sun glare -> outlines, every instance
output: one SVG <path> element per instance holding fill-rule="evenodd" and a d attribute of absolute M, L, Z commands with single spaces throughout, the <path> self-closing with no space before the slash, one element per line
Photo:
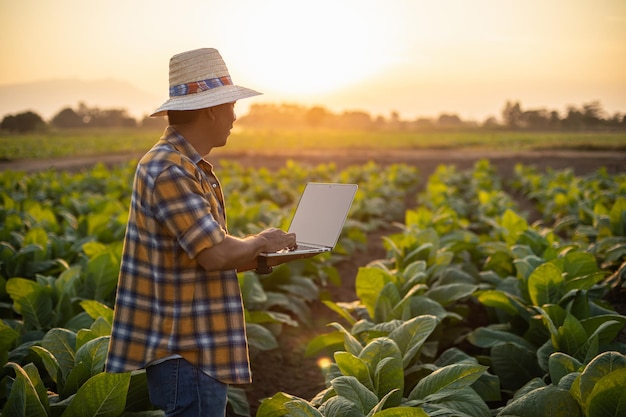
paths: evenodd
<path fill-rule="evenodd" d="M 299 2 L 282 3 L 283 8 L 259 8 L 255 20 L 250 23 L 242 34 L 247 40 L 249 50 L 246 58 L 255 84 L 261 87 L 283 95 L 325 93 L 362 81 L 376 73 L 384 63 L 377 51 L 379 42 L 372 38 L 372 29 L 368 30 L 367 20 L 338 3 L 334 5 L 330 13 L 328 8 L 313 4 L 305 7 Z M 295 13 L 302 18 L 294 18 Z"/>

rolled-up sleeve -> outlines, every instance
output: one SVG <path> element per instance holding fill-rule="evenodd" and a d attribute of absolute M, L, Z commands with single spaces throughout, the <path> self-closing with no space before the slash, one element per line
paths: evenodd
<path fill-rule="evenodd" d="M 182 249 L 187 253 L 190 258 L 195 258 L 199 252 L 221 242 L 226 237 L 226 232 L 212 213 L 216 212 L 215 205 L 219 204 L 211 193 L 204 190 L 200 181 L 190 173 L 177 166 L 169 166 L 166 170 L 162 171 L 155 180 L 154 189 L 154 195 L 157 218 L 178 242 Z"/>

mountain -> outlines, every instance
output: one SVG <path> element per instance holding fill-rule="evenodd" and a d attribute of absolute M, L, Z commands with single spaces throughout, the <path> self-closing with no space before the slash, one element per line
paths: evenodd
<path fill-rule="evenodd" d="M 166 98 L 140 90 L 128 82 L 114 79 L 103 79 L 88 81 L 77 79 L 53 79 L 49 80 L 7 85 L 0 85 L 0 119 L 9 114 L 17 114 L 26 111 L 32 111 L 39 114 L 46 122 L 64 108 L 69 107 L 76 109 L 81 101 L 89 107 L 97 107 L 101 109 L 126 109 L 131 116 L 139 119 L 148 114 L 159 106 Z"/>

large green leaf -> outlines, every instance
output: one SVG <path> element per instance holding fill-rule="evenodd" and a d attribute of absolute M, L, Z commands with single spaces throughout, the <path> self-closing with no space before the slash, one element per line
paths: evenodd
<path fill-rule="evenodd" d="M 279 285 L 277 287 L 286 292 L 303 298 L 308 301 L 313 301 L 319 299 L 319 288 L 312 279 L 305 277 L 294 275 L 293 274 L 290 278 L 288 283 Z"/>
<path fill-rule="evenodd" d="M 54 326 L 55 316 L 53 309 L 53 296 L 51 288 L 41 286 L 38 290 L 19 300 L 17 303 L 20 307 L 21 312 L 25 326 L 30 329 L 47 330 Z"/>
<path fill-rule="evenodd" d="M 278 392 L 271 397 L 263 399 L 257 411 L 257 417 L 282 417 L 288 412 L 285 406 L 285 404 L 291 401 L 297 401 L 298 399 L 291 395 L 282 392 Z"/>
<path fill-rule="evenodd" d="M 537 267 L 531 274 L 528 279 L 528 289 L 531 301 L 536 306 L 541 307 L 546 304 L 553 304 L 557 303 L 564 293 L 564 285 L 565 281 L 562 275 L 562 271 L 556 266 L 550 263 L 546 263 Z"/>
<path fill-rule="evenodd" d="M 374 322 L 379 323 L 388 321 L 400 318 L 401 312 L 394 314 L 394 307 L 398 305 L 402 298 L 399 290 L 393 282 L 387 282 L 380 292 L 375 302 L 374 313 L 373 318 Z"/>
<path fill-rule="evenodd" d="M 605 314 L 601 315 L 595 316 L 579 321 L 588 335 L 598 333 L 600 343 L 608 343 L 614 340 L 619 334 L 626 324 L 626 316 L 614 314 Z M 610 326 L 605 324 L 611 322 Z"/>
<path fill-rule="evenodd" d="M 107 353 L 110 336 L 103 336 L 89 341 L 79 348 L 76 353 L 75 358 L 75 363 L 84 363 L 90 373 L 91 377 L 103 371 Z"/>
<path fill-rule="evenodd" d="M 440 304 L 445 307 L 455 302 L 471 296 L 478 287 L 476 285 L 463 283 L 450 283 L 452 284 L 438 285 L 433 287 L 425 293 L 426 296 L 436 301 Z"/>
<path fill-rule="evenodd" d="M 491 417 L 492 415 L 485 401 L 471 388 L 463 388 L 451 392 L 436 394 L 427 398 L 428 404 L 424 406 L 431 410 L 440 410 L 442 415 L 466 416 L 471 417 Z M 441 398 L 435 401 L 430 400 L 440 396 Z M 432 415 L 440 415 L 433 411 Z"/>
<path fill-rule="evenodd" d="M 419 296 L 417 295 L 410 298 L 410 312 L 411 317 L 414 317 L 424 315 L 432 315 L 436 317 L 441 320 L 454 315 L 454 313 L 450 313 L 442 306 L 436 301 L 424 296 Z"/>
<path fill-rule="evenodd" d="M 78 362 L 69 372 L 65 381 L 65 385 L 61 388 L 60 386 L 59 394 L 61 398 L 65 399 L 75 394 L 82 385 L 92 376 L 90 370 L 86 364 L 82 362 Z"/>
<path fill-rule="evenodd" d="M 88 313 L 91 318 L 95 320 L 99 318 L 102 318 L 111 324 L 113 320 L 113 309 L 104 304 L 94 300 L 85 300 L 80 302 L 81 307 Z"/>
<path fill-rule="evenodd" d="M 343 332 L 338 331 L 328 333 L 319 335 L 312 339 L 307 346 L 305 353 L 305 357 L 312 357 L 318 354 L 327 349 L 334 351 L 341 349 L 344 345 L 345 338 Z"/>
<path fill-rule="evenodd" d="M 265 327 L 261 325 L 253 323 L 246 323 L 246 330 L 249 344 L 263 351 L 271 350 L 278 347 L 278 343 L 272 332 Z"/>
<path fill-rule="evenodd" d="M 57 325 L 64 326 L 76 314 L 74 306 L 74 302 L 77 296 L 79 287 L 82 283 L 80 279 L 81 275 L 82 267 L 78 265 L 75 265 L 63 271 L 54 282 L 54 288 L 58 298 L 55 308 L 55 312 L 57 316 Z"/>
<path fill-rule="evenodd" d="M 497 290 L 485 290 L 481 291 L 477 294 L 477 298 L 480 303 L 486 306 L 500 309 L 511 315 L 515 315 L 517 311 L 511 299 L 511 295 L 503 291 Z"/>
<path fill-rule="evenodd" d="M 599 379 L 587 399 L 586 411 L 586 415 L 590 417 L 613 417 L 626 415 L 626 368 L 621 368 L 613 371 Z"/>
<path fill-rule="evenodd" d="M 109 373 L 100 373 L 87 381 L 78 391 L 69 406 L 62 415 L 62 417 L 82 417 L 86 416 L 95 417 L 118 417 L 123 411 L 125 407 L 127 394 L 131 377 L 130 373 L 111 374 Z"/>
<path fill-rule="evenodd" d="M 227 393 L 227 397 L 228 403 L 232 408 L 236 415 L 245 416 L 250 415 L 250 405 L 247 399 L 246 392 L 243 388 L 231 386 L 228 386 Z M 132 379 L 131 381 L 131 387 L 132 385 Z"/>
<path fill-rule="evenodd" d="M 29 295 L 37 292 L 41 290 L 41 286 L 36 282 L 32 280 L 24 278 L 15 277 L 8 280 L 6 284 L 6 291 L 14 302 L 14 308 L 18 313 L 22 314 L 22 311 L 20 301 L 24 299 Z"/>
<path fill-rule="evenodd" d="M 439 320 L 434 316 L 428 315 L 422 315 L 407 321 L 401 326 L 389 334 L 388 337 L 395 341 L 403 356 L 403 367 L 406 368 L 421 348 L 424 343 L 436 328 Z"/>
<path fill-rule="evenodd" d="M 549 372 L 551 380 L 554 385 L 558 385 L 559 381 L 565 376 L 571 373 L 579 371 L 582 367 L 582 363 L 573 357 L 564 353 L 556 352 L 549 356 Z"/>
<path fill-rule="evenodd" d="M 557 345 L 554 346 L 556 349 L 571 355 L 578 357 L 579 350 L 587 340 L 587 334 L 584 328 L 580 323 L 573 315 L 568 313 L 566 316 L 564 324 L 558 328 Z"/>
<path fill-rule="evenodd" d="M 397 345 L 392 339 L 386 338 L 377 338 L 368 343 L 359 354 L 359 358 L 363 360 L 368 366 L 370 370 L 370 375 L 373 375 L 374 392 L 380 399 L 394 389 L 400 390 L 388 400 L 389 406 L 399 405 L 401 401 L 404 387 L 404 376 L 402 360 L 402 355 Z"/>
<path fill-rule="evenodd" d="M 360 406 L 343 397 L 336 396 L 329 399 L 324 405 L 324 417 L 365 417 L 365 414 L 361 411 Z M 303 414 L 301 415 L 297 415 L 297 417 L 312 417 L 315 415 Z"/>
<path fill-rule="evenodd" d="M 285 293 L 281 293 L 272 291 L 266 291 L 267 300 L 264 306 L 268 310 L 275 306 L 279 309 L 293 313 L 300 321 L 307 323 L 310 319 L 310 309 L 307 303 L 301 298 L 291 296 Z"/>
<path fill-rule="evenodd" d="M 532 391 L 523 396 L 516 399 L 503 408 L 498 415 L 505 417 L 511 416 L 522 417 L 578 417 L 583 415 L 580 407 L 576 401 L 568 392 L 553 385 L 549 385 Z"/>
<path fill-rule="evenodd" d="M 47 253 L 46 249 L 48 246 L 48 235 L 45 229 L 41 227 L 31 227 L 24 236 L 23 246 L 36 245 L 44 249 L 40 252 L 36 252 L 35 261 L 42 261 L 46 259 Z M 53 218 L 52 219 L 56 220 L 54 214 L 51 210 L 48 209 L 44 211 Z"/>
<path fill-rule="evenodd" d="M 419 381 L 408 397 L 411 400 L 428 400 L 428 397 L 434 397 L 441 398 L 445 396 L 453 394 L 455 390 L 460 390 L 468 387 L 476 381 L 489 367 L 476 364 L 462 363 L 445 366 L 437 370 Z"/>
<path fill-rule="evenodd" d="M 295 401 L 286 402 L 284 406 L 285 410 L 289 412 L 288 416 L 299 417 L 324 417 L 321 413 L 310 404 L 303 400 L 293 400 Z M 283 416 L 286 414 L 273 414 L 271 416 Z M 259 416 L 258 412 L 256 416 Z M 271 415 L 266 415 L 268 417 Z M 264 414 L 260 414 L 263 416 Z"/>
<path fill-rule="evenodd" d="M 61 370 L 58 362 L 51 352 L 44 348 L 40 346 L 32 346 L 30 349 L 38 355 L 42 362 L 51 379 L 59 386 L 63 386 L 63 380 L 58 378 L 61 376 L 62 378 Z"/>
<path fill-rule="evenodd" d="M 18 332 L 17 332 L 1 320 L 0 321 L 0 366 L 3 366 L 8 360 L 8 354 L 12 346 L 19 336 Z"/>
<path fill-rule="evenodd" d="M 535 351 L 515 343 L 508 342 L 496 345 L 491 348 L 491 359 L 494 372 L 500 379 L 503 389 L 516 390 L 535 377 L 544 375 L 537 362 L 537 355 Z"/>
<path fill-rule="evenodd" d="M 356 378 L 352 376 L 343 376 L 332 379 L 331 383 L 332 387 L 338 396 L 345 398 L 357 405 L 364 414 L 369 413 L 376 405 L 379 399 L 377 395 L 364 385 Z"/>
<path fill-rule="evenodd" d="M 579 377 L 580 381 L 579 385 L 580 393 L 580 397 L 585 405 L 587 402 L 587 398 L 591 393 L 595 385 L 605 376 L 618 369 L 622 369 L 626 368 L 626 356 L 617 352 L 605 352 L 595 357 L 585 368 Z"/>
<path fill-rule="evenodd" d="M 110 251 L 100 252 L 100 253 L 89 259 L 85 271 L 86 276 L 84 289 L 87 289 L 86 298 L 90 298 L 95 300 L 102 301 L 108 300 L 116 288 L 119 271 L 119 259 Z"/>
<path fill-rule="evenodd" d="M 332 301 L 328 300 L 321 300 L 323 304 L 327 306 L 330 309 L 342 317 L 348 323 L 352 325 L 356 322 L 356 319 L 350 315 L 350 313 L 344 308 L 343 308 L 338 304 Z"/>
<path fill-rule="evenodd" d="M 75 364 L 76 333 L 66 329 L 56 328 L 47 332 L 41 342 L 41 346 L 49 351 L 56 359 L 62 372 L 64 380 L 67 380 L 67 377 Z"/>
<path fill-rule="evenodd" d="M 587 252 L 575 251 L 570 251 L 562 258 L 558 258 L 552 263 L 556 263 L 565 274 L 568 281 L 578 277 L 582 277 L 594 274 L 599 271 L 596 260 L 593 254 Z"/>
<path fill-rule="evenodd" d="M 354 377 L 369 390 L 374 391 L 374 386 L 368 365 L 361 359 L 348 352 L 343 351 L 334 353 L 334 359 L 342 374 L 346 376 L 350 376 Z"/>
<path fill-rule="evenodd" d="M 476 346 L 484 348 L 489 348 L 501 343 L 510 342 L 520 345 L 530 350 L 535 349 L 532 344 L 522 337 L 510 332 L 491 327 L 479 327 L 469 334 L 468 339 L 470 342 Z"/>
<path fill-rule="evenodd" d="M 386 284 L 391 281 L 389 274 L 379 268 L 367 267 L 360 267 L 355 280 L 356 295 L 366 307 L 371 317 L 374 317 L 376 304 L 378 297 Z"/>
<path fill-rule="evenodd" d="M 431 257 L 435 246 L 432 242 L 428 242 L 422 244 L 417 247 L 412 249 L 407 253 L 399 257 L 400 265 L 399 264 L 400 269 L 404 269 L 409 265 L 417 261 L 428 261 Z"/>
<path fill-rule="evenodd" d="M 257 305 L 261 305 L 267 301 L 267 296 L 260 282 L 259 277 L 255 274 L 250 272 L 246 272 L 238 275 L 243 300 L 246 308 L 250 309 Z"/>
<path fill-rule="evenodd" d="M 346 350 L 354 355 L 358 356 L 362 353 L 363 348 L 362 344 L 346 329 L 342 325 L 338 323 L 331 323 L 331 325 L 341 332 L 344 336 L 344 346 Z"/>
<path fill-rule="evenodd" d="M 518 214 L 508 208 L 504 213 L 501 220 L 501 224 L 504 229 L 504 233 L 505 241 L 509 246 L 513 245 L 521 234 L 528 229 L 528 224 L 526 220 Z"/>
<path fill-rule="evenodd" d="M 21 417 L 48 417 L 48 408 L 47 397 L 42 401 L 36 385 L 42 383 L 40 379 L 33 381 L 28 372 L 17 364 L 10 362 L 6 366 L 13 369 L 16 375 L 11 391 L 3 408 L 2 416 Z M 32 367 L 35 365 L 28 364 Z"/>

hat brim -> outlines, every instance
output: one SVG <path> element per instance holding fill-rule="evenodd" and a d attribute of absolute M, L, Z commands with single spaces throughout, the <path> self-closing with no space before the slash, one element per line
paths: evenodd
<path fill-rule="evenodd" d="M 188 110 L 194 110 L 211 107 L 263 94 L 249 88 L 233 85 L 226 85 L 197 93 L 174 97 L 169 99 L 154 112 L 149 117 L 165 116 L 169 110 L 177 110 L 181 111 Z"/>

